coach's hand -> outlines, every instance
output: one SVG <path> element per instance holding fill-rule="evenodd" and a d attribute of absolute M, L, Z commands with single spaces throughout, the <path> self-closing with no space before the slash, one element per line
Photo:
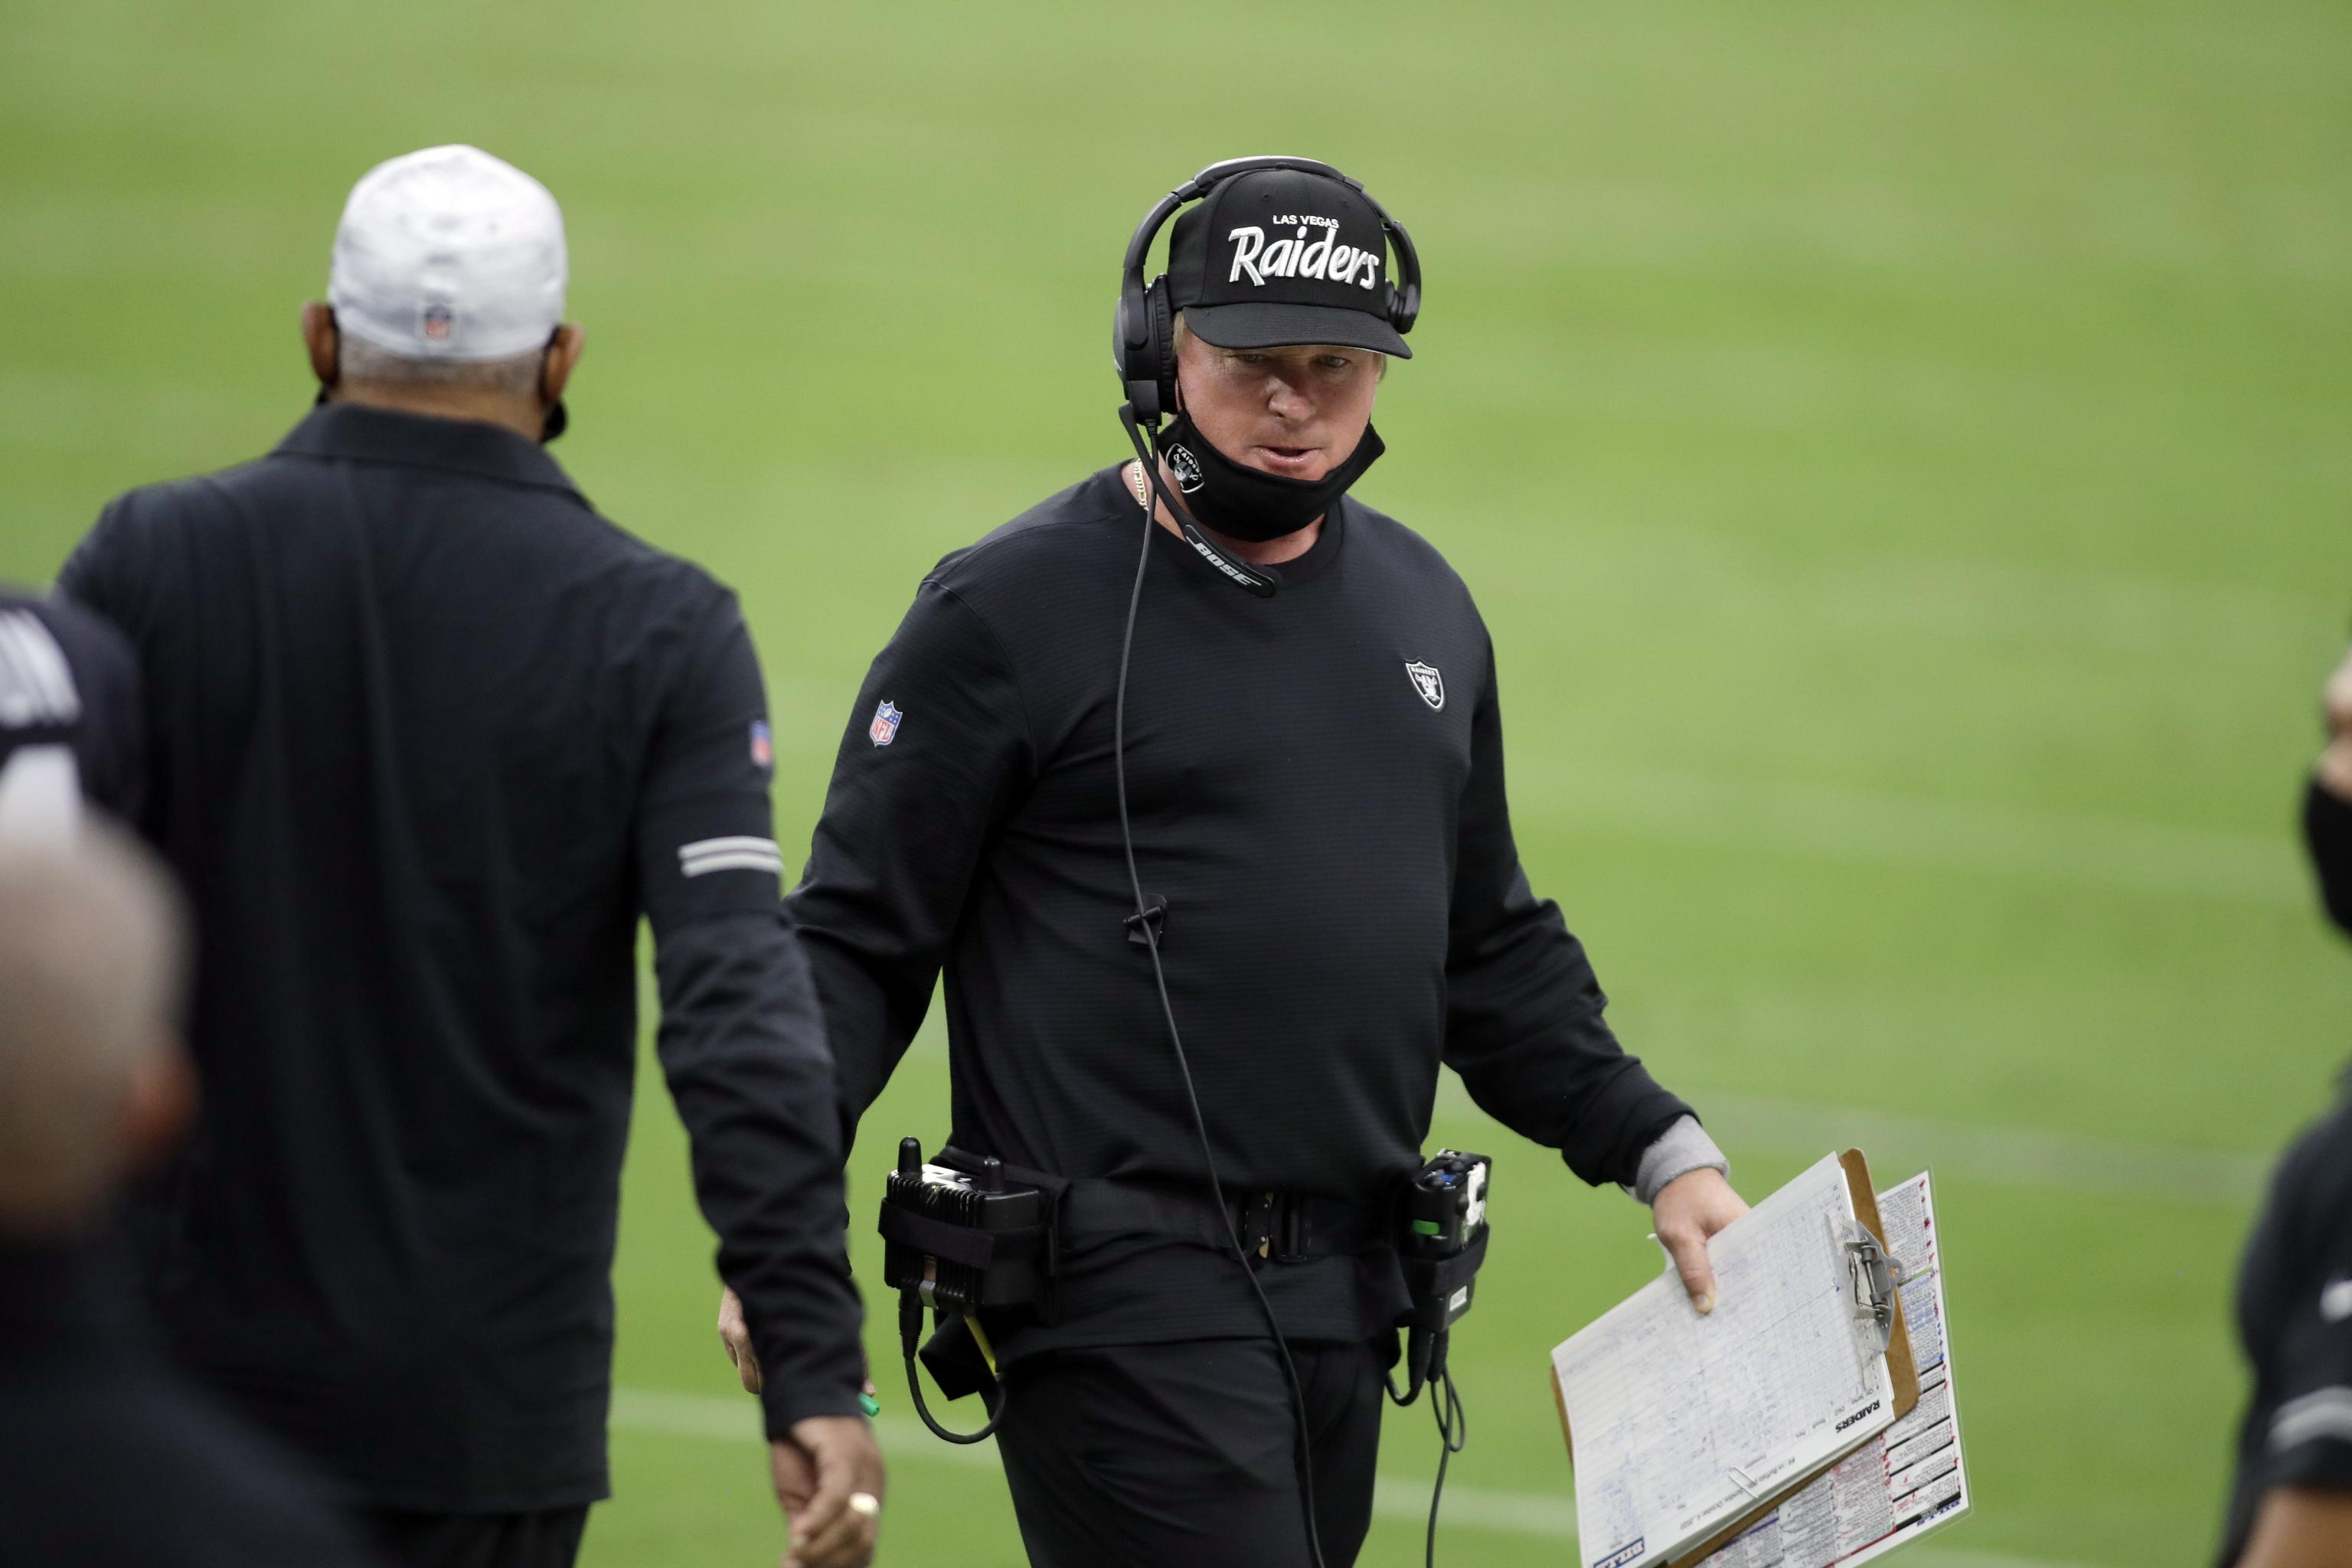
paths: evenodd
<path fill-rule="evenodd" d="M 1652 1205 L 1656 1238 L 1665 1247 L 1696 1310 L 1704 1315 L 1715 1307 L 1716 1280 L 1706 1246 L 1707 1239 L 1748 1211 L 1748 1205 L 1737 1194 L 1720 1172 L 1704 1167 L 1677 1177 L 1659 1191 Z"/>
<path fill-rule="evenodd" d="M 740 1300 L 731 1289 L 723 1289 L 717 1328 L 725 1350 L 747 1393 L 761 1394 L 763 1384 L 761 1370 L 751 1345 L 751 1336 Z M 870 1397 L 878 1393 L 869 1375 L 863 1384 L 863 1392 Z"/>
<path fill-rule="evenodd" d="M 884 1466 L 870 1424 L 861 1416 L 806 1418 L 793 1425 L 789 1439 L 772 1442 L 773 1485 L 788 1519 L 792 1544 L 783 1560 L 784 1568 L 866 1568 L 875 1551 L 881 1501 L 886 1494 Z"/>

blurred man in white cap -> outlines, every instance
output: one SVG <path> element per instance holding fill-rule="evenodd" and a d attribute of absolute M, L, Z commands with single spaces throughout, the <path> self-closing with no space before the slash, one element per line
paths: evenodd
<path fill-rule="evenodd" d="M 583 339 L 563 319 L 567 261 L 561 212 L 536 180 L 478 150 L 452 145 L 390 161 L 354 187 L 336 237 L 328 302 L 301 315 L 320 404 L 267 458 L 212 477 L 133 491 L 110 505 L 61 575 L 62 590 L 117 622 L 138 647 L 149 697 L 154 837 L 190 889 L 201 930 L 192 1037 L 206 1112 L 146 1247 L 151 1288 L 182 1358 L 336 1479 L 379 1540 L 407 1563 L 533 1568 L 573 1562 L 590 1502 L 606 1495 L 613 1249 L 635 1061 L 637 922 L 651 918 L 662 1011 L 658 1053 L 692 1143 L 698 1194 L 767 1371 L 764 1415 L 796 1564 L 832 1568 L 869 1560 L 882 1494 L 881 1465 L 861 1404 L 860 1309 L 848 1275 L 833 1071 L 804 961 L 782 916 L 769 794 L 772 751 L 758 661 L 730 593 L 601 519 L 547 453 Z"/>
<path fill-rule="evenodd" d="M 187 938 L 175 898 L 150 855 L 118 831 L 94 821 L 64 837 L 0 832 L 0 1557 L 14 1568 L 353 1568 L 371 1561 L 284 1457 L 162 1363 L 125 1283 L 110 1215 L 120 1186 L 178 1140 L 190 1110 L 190 1073 L 174 1033 Z"/>
<path fill-rule="evenodd" d="M 322 402 L 351 401 L 373 407 L 505 426 L 535 441 L 552 439 L 566 424 L 561 396 L 584 346 L 581 328 L 562 322 L 569 263 L 561 211 L 547 189 L 519 169 L 468 146 L 430 148 L 377 166 L 353 188 L 336 235 L 327 305 L 306 304 L 301 326 Z"/>

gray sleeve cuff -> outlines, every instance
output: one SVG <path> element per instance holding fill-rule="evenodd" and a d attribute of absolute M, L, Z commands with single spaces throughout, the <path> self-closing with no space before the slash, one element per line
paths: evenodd
<path fill-rule="evenodd" d="M 1727 1159 L 1694 1117 L 1686 1115 L 1677 1120 L 1644 1151 L 1638 1165 L 1635 1183 L 1628 1191 L 1644 1206 L 1653 1204 L 1661 1190 L 1676 1178 L 1697 1169 L 1711 1168 L 1727 1176 Z"/>

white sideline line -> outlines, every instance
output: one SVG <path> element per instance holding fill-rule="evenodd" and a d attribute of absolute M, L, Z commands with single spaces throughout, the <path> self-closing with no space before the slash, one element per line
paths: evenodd
<path fill-rule="evenodd" d="M 2252 1203 L 2262 1194 L 2275 1157 L 2151 1145 L 2057 1131 L 1914 1118 L 1879 1111 L 1748 1099 L 1702 1097 L 1696 1103 L 1724 1142 L 1808 1152 L 1857 1145 L 1872 1154 L 1874 1168 L 1910 1170 L 1923 1167 L 1987 1182 L 2235 1205 Z"/>
<path fill-rule="evenodd" d="M 1726 1145 L 1818 1154 L 1829 1149 L 1859 1146 L 1870 1154 L 1875 1170 L 1931 1168 L 1939 1173 L 2010 1185 L 2064 1187 L 2069 1190 L 2236 1206 L 2251 1203 L 2263 1193 L 2274 1157 L 2143 1144 L 2066 1132 L 1916 1118 L 1875 1110 L 1686 1092 L 1717 1142 Z M 1442 1074 L 1437 1109 L 1442 1115 L 1481 1114 L 1456 1077 Z"/>
<path fill-rule="evenodd" d="M 727 1441 L 756 1442 L 761 1435 L 758 1408 L 749 1396 L 726 1397 L 617 1386 L 613 1393 L 610 1426 L 624 1431 Z M 1474 1530 L 1562 1541 L 1575 1537 L 1575 1509 L 1570 1498 L 1447 1485 L 1440 1532 Z M 997 1468 L 993 1443 L 957 1447 L 937 1441 L 913 1418 L 884 1416 L 874 1422 L 880 1445 L 894 1461 L 936 1462 L 961 1468 Z M 1426 1520 L 1432 1475 L 1411 1479 L 1382 1476 L 1376 1484 L 1375 1516 L 1418 1523 Z M 1943 1550 L 1924 1542 L 1906 1559 L 1927 1568 L 2087 1568 L 2080 1563 Z"/>
<path fill-rule="evenodd" d="M 2172 898 L 2197 898 L 2274 908 L 2307 908 L 2313 900 L 2284 804 L 2275 832 L 2253 833 L 1963 801 L 1915 798 L 1751 777 L 1661 771 L 1601 769 L 1586 763 L 1564 769 L 1548 784 L 1521 784 L 1517 791 L 1528 820 L 1539 787 L 1550 817 L 1575 831 L 1617 830 L 1667 843 L 1774 851 L 1874 868 L 1911 867 Z"/>

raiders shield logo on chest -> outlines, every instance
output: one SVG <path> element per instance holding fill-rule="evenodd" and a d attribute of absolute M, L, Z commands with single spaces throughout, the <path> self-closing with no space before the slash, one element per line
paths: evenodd
<path fill-rule="evenodd" d="M 1433 710 L 1443 710 L 1445 696 L 1441 672 L 1433 667 L 1419 661 L 1408 661 L 1404 668 L 1420 697 Z"/>

